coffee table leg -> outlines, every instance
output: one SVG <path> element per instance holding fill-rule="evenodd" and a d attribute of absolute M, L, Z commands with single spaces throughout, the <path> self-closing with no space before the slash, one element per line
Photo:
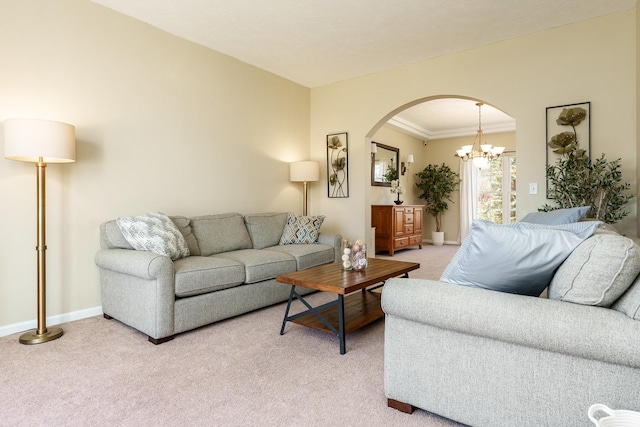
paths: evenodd
<path fill-rule="evenodd" d="M 346 353 L 346 349 L 345 340 L 346 342 L 345 334 L 344 307 L 344 297 L 341 293 L 338 296 L 338 307 L 339 329 L 340 351 L 341 356 Z"/>
<path fill-rule="evenodd" d="M 295 286 L 291 286 L 291 290 L 289 298 L 282 325 L 280 333 L 280 335 L 283 335 L 287 320 L 288 320 L 288 316 L 290 308 L 295 292 Z"/>

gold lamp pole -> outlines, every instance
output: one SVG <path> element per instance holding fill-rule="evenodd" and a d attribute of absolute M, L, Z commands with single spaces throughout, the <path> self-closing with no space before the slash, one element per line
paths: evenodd
<path fill-rule="evenodd" d="M 37 170 L 37 323 L 37 329 L 26 332 L 20 336 L 19 341 L 23 344 L 37 344 L 53 340 L 63 335 L 63 329 L 56 327 L 47 329 L 46 322 L 46 197 L 45 175 L 47 163 L 63 163 L 74 162 L 76 157 L 75 140 L 75 128 L 68 124 L 52 121 L 29 119 L 7 119 L 4 123 L 5 145 L 5 158 L 19 161 L 34 162 Z"/>
<path fill-rule="evenodd" d="M 319 181 L 319 163 L 316 161 L 298 161 L 290 164 L 290 182 L 303 182 L 303 215 L 307 216 L 308 198 L 308 182 Z"/>

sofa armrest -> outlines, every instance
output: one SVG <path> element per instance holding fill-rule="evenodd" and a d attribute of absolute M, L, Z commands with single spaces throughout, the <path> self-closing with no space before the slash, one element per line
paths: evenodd
<path fill-rule="evenodd" d="M 171 337 L 174 333 L 175 305 L 175 279 L 173 263 L 169 257 L 150 252 L 125 249 L 108 249 L 99 251 L 94 259 L 100 270 L 100 276 L 102 307 L 105 314 L 139 330 L 149 336 L 151 342 L 158 343 Z"/>
<path fill-rule="evenodd" d="M 335 256 L 334 262 L 340 262 L 342 253 L 340 253 L 342 237 L 340 234 L 324 233 L 320 232 L 318 238 L 317 242 L 319 243 L 328 245 L 333 247 Z"/>
<path fill-rule="evenodd" d="M 640 368 L 640 322 L 630 319 L 622 313 L 607 308 L 581 305 L 541 298 L 504 293 L 428 280 L 393 278 L 386 282 L 382 296 L 382 306 L 387 316 L 394 316 L 452 331 L 580 357 Z"/>
<path fill-rule="evenodd" d="M 174 273 L 173 267 L 173 263 L 169 257 L 151 252 L 125 249 L 108 249 L 98 251 L 95 258 L 96 263 L 99 267 L 144 279 L 155 279 L 161 277 L 173 277 Z"/>

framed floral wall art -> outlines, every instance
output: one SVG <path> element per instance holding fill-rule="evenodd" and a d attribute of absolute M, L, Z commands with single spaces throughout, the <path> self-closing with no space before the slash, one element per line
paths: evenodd
<path fill-rule="evenodd" d="M 571 104 L 549 107 L 546 108 L 546 161 L 547 169 L 554 164 L 560 159 L 567 156 L 583 156 L 588 159 L 590 158 L 590 102 L 582 102 L 584 103 Z M 549 194 L 549 183 L 547 179 L 547 198 L 551 198 Z"/>
<path fill-rule="evenodd" d="M 349 198 L 348 158 L 348 134 L 344 132 L 327 135 L 327 163 L 328 195 L 329 198 Z"/>

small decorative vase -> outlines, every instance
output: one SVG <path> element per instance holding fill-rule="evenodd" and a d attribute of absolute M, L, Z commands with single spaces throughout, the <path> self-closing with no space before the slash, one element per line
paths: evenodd
<path fill-rule="evenodd" d="M 367 248 L 365 243 L 360 240 L 356 240 L 356 242 L 352 245 L 351 250 L 351 261 L 352 269 L 356 271 L 362 271 L 366 269 L 368 265 L 366 252 Z"/>
<path fill-rule="evenodd" d="M 397 205 L 400 205 L 404 202 L 400 200 L 400 193 L 398 193 L 397 200 L 396 200 L 393 202 Z"/>

